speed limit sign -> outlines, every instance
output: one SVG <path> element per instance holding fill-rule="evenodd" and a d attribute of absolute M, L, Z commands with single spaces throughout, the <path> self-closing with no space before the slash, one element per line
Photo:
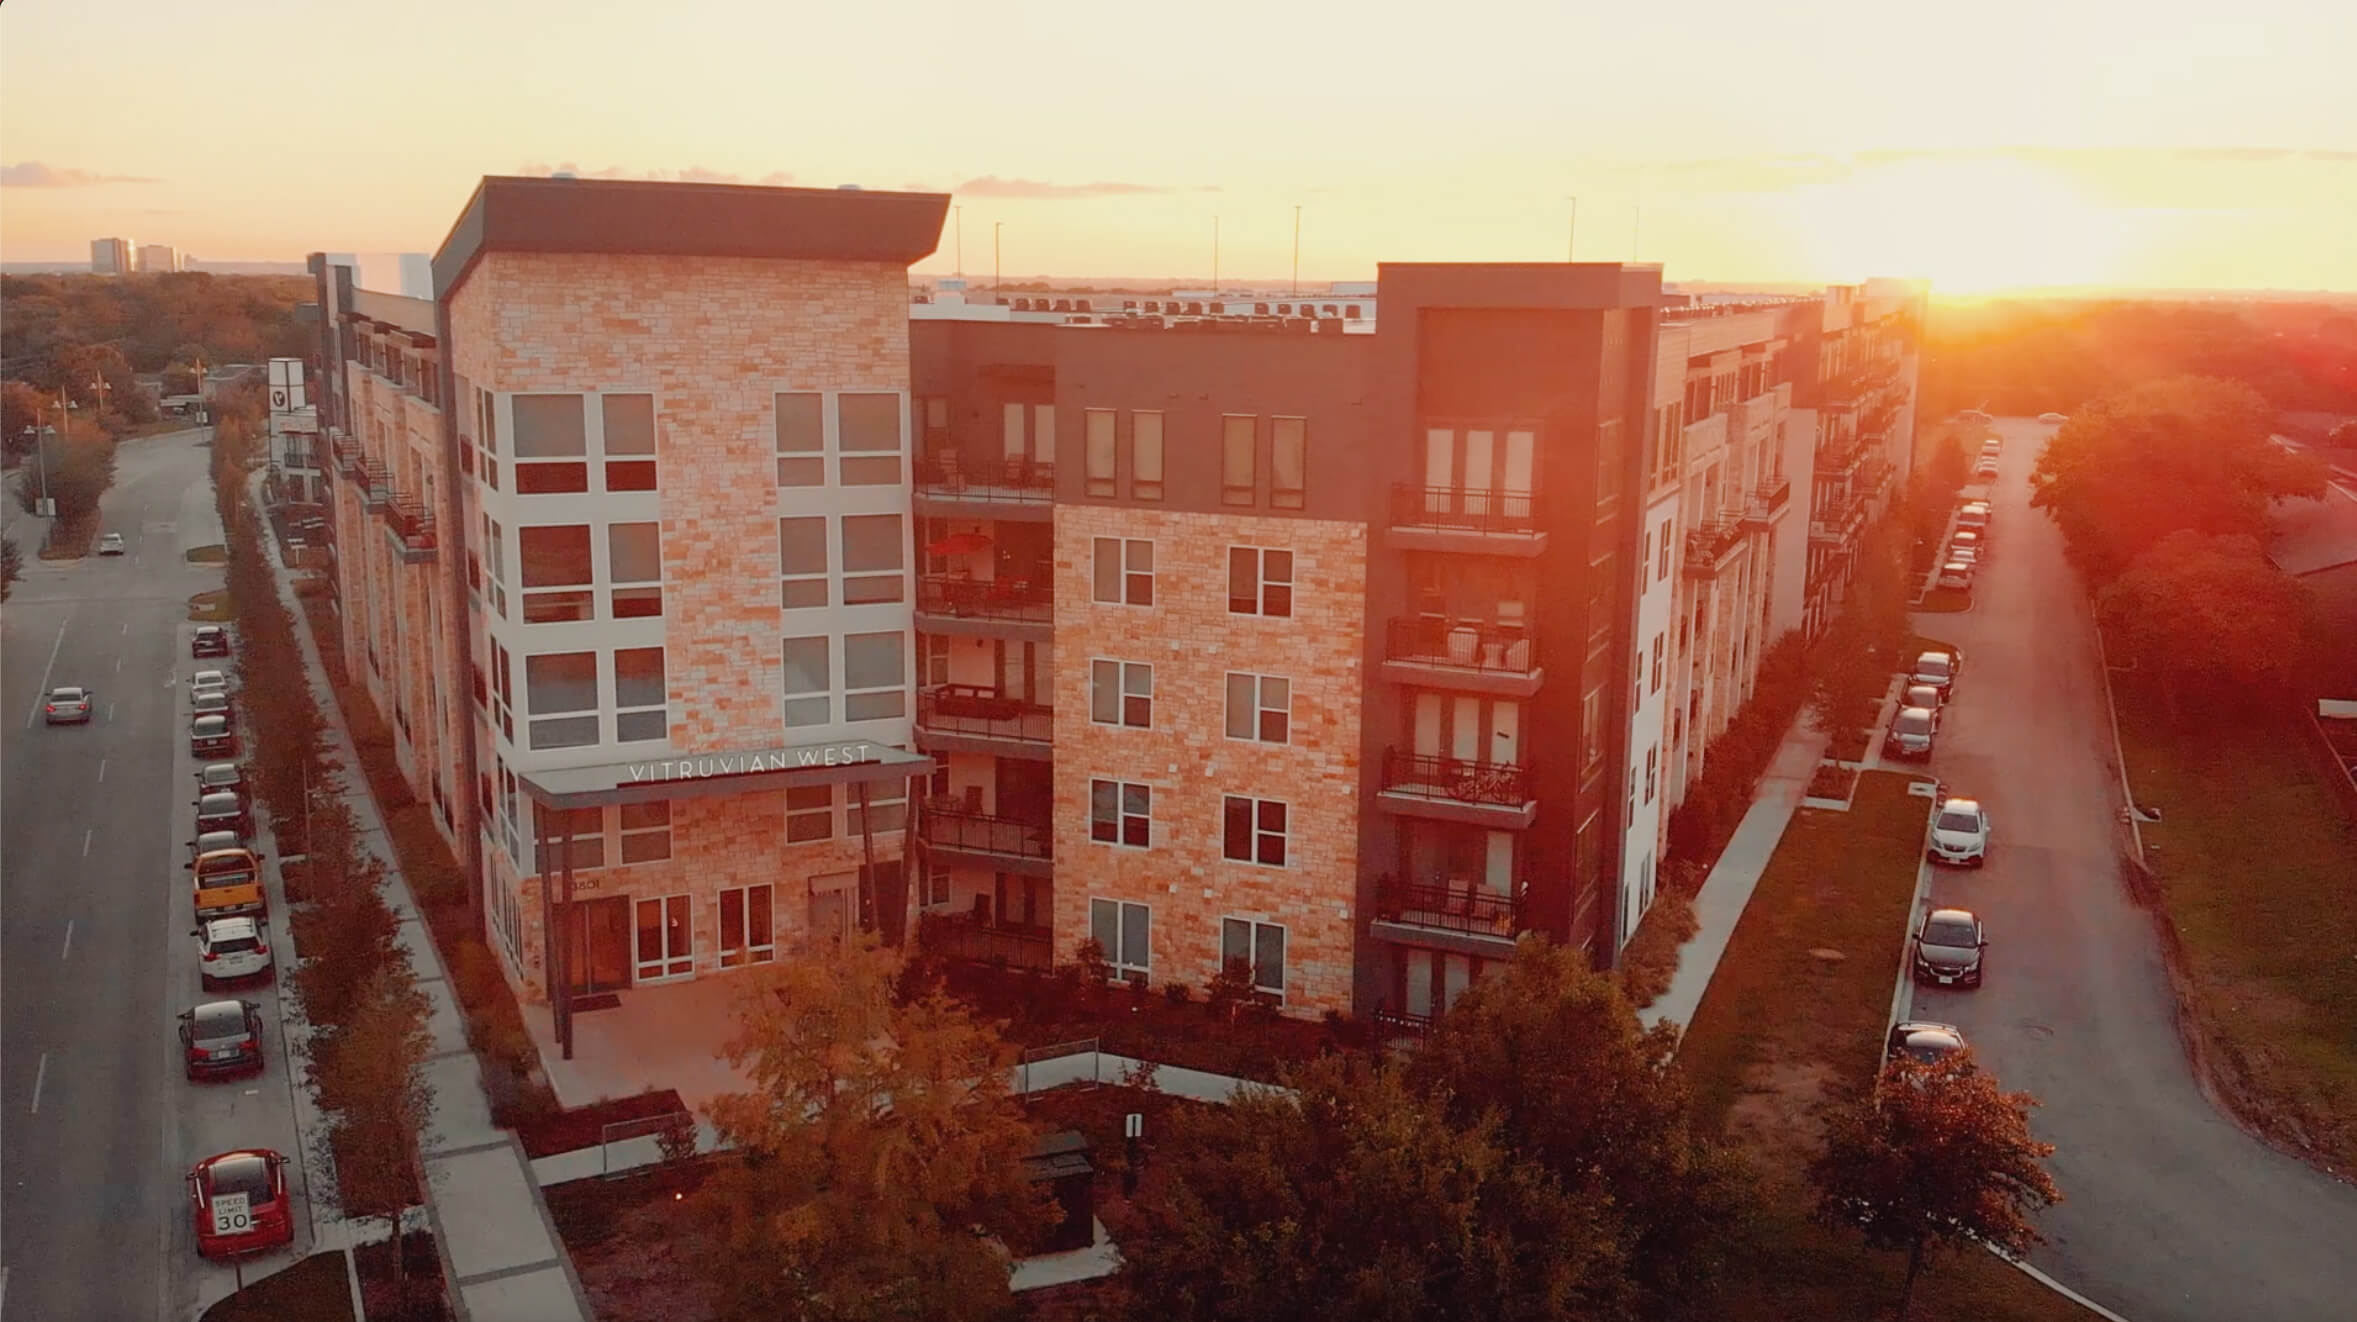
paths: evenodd
<path fill-rule="evenodd" d="M 216 1194 L 211 1203 L 213 1233 L 217 1235 L 241 1234 L 254 1229 L 254 1221 L 250 1210 L 248 1195 L 244 1193 Z"/>

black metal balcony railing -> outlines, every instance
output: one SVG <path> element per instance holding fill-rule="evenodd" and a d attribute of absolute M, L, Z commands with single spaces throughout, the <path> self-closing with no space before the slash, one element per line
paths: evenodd
<path fill-rule="evenodd" d="M 366 460 L 361 482 L 364 507 L 372 511 L 380 511 L 391 503 L 393 496 L 393 487 L 389 468 L 382 461 Z"/>
<path fill-rule="evenodd" d="M 1688 530 L 1685 552 L 1685 566 L 1690 573 L 1701 574 L 1715 572 L 1721 560 L 1740 543 L 1741 530 L 1737 522 L 1731 519 L 1714 519 L 1702 523 Z"/>
<path fill-rule="evenodd" d="M 917 464 L 916 487 L 919 493 L 1019 503 L 1051 503 L 1054 498 L 1054 464 L 1021 457 L 970 458 L 952 449 L 927 456 Z"/>
<path fill-rule="evenodd" d="M 356 439 L 340 438 L 331 443 L 336 466 L 345 478 L 357 485 L 365 484 L 367 472 L 366 460 L 360 443 Z"/>
<path fill-rule="evenodd" d="M 1535 496 L 1532 492 L 1397 484 L 1393 488 L 1392 526 L 1396 527 L 1528 536 L 1539 530 L 1535 515 Z"/>
<path fill-rule="evenodd" d="M 1000 694 L 992 689 L 968 685 L 945 685 L 921 690 L 918 697 L 917 723 L 920 729 L 950 734 L 1045 743 L 1052 741 L 1054 709 Z"/>
<path fill-rule="evenodd" d="M 1399 1033 L 1421 1036 L 1429 1032 L 1436 1017 L 1429 1014 L 1416 1014 L 1394 1008 L 1386 1003 L 1377 1007 L 1373 1015 L 1374 1022 L 1380 1028 Z"/>
<path fill-rule="evenodd" d="M 1773 476 L 1761 482 L 1755 492 L 1755 502 L 1772 514 L 1790 504 L 1791 482 L 1787 476 Z"/>
<path fill-rule="evenodd" d="M 388 527 L 406 550 L 418 552 L 431 552 L 437 545 L 433 515 L 420 502 L 408 498 L 396 496 L 385 506 L 384 517 Z"/>
<path fill-rule="evenodd" d="M 1053 836 L 1050 824 L 984 814 L 959 807 L 927 807 L 922 814 L 922 841 L 933 846 L 1043 860 L 1053 858 Z"/>
<path fill-rule="evenodd" d="M 1389 660 L 1515 674 L 1528 674 L 1537 668 L 1534 640 L 1525 628 L 1454 620 L 1432 616 L 1399 617 L 1389 620 L 1386 655 Z"/>
<path fill-rule="evenodd" d="M 1389 748 L 1384 755 L 1383 790 L 1431 798 L 1444 798 L 1469 803 L 1491 804 L 1521 808 L 1532 800 L 1528 770 L 1520 765 L 1415 753 L 1405 749 Z"/>
<path fill-rule="evenodd" d="M 924 575 L 919 578 L 916 607 L 919 612 L 972 618 L 1044 623 L 1053 621 L 1054 594 L 1050 575 L 1045 571 L 1033 578 L 1004 577 L 981 580 L 952 575 Z"/>
<path fill-rule="evenodd" d="M 1468 882 L 1415 882 L 1386 875 L 1379 880 L 1377 888 L 1377 917 L 1381 921 L 1512 939 L 1522 929 L 1522 903 L 1519 895 Z"/>
<path fill-rule="evenodd" d="M 923 949 L 947 959 L 1045 971 L 1053 965 L 1053 939 L 1048 928 L 1016 925 L 988 925 L 965 915 L 921 914 L 917 938 Z"/>

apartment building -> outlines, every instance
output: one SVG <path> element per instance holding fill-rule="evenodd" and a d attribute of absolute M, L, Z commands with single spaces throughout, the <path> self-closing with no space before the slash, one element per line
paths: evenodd
<path fill-rule="evenodd" d="M 126 275 L 138 270 L 136 263 L 137 246 L 134 239 L 112 237 L 91 240 L 91 271 L 103 275 Z"/>
<path fill-rule="evenodd" d="M 142 272 L 152 273 L 177 272 L 185 269 L 183 256 L 176 247 L 166 244 L 140 244 L 136 250 L 137 269 Z"/>

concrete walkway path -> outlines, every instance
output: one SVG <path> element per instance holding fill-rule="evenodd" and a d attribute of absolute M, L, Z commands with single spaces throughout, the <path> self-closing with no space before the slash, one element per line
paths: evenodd
<path fill-rule="evenodd" d="M 1805 709 L 1795 720 L 1762 777 L 1752 803 L 1693 902 L 1699 929 L 1680 949 L 1677 969 L 1666 992 L 1639 1015 L 1650 1025 L 1666 1021 L 1684 1025 L 1691 1022 L 1759 880 L 1774 853 L 1829 744 L 1829 733 L 1814 728 L 1812 714 Z"/>
<path fill-rule="evenodd" d="M 384 820 L 365 779 L 321 657 L 274 538 L 262 537 L 283 600 L 295 617 L 297 638 L 326 728 L 327 753 L 348 769 L 347 802 L 356 816 L 361 847 L 385 865 L 384 897 L 400 922 L 398 938 L 430 1003 L 429 1025 L 434 1045 L 426 1067 L 435 1107 L 431 1130 L 423 1138 L 426 1208 L 459 1322 L 589 1322 L 593 1315 L 516 1136 L 493 1125 L 477 1062 L 466 1040 L 456 995 L 386 835 Z M 258 474 L 248 490 L 257 512 L 262 509 Z"/>

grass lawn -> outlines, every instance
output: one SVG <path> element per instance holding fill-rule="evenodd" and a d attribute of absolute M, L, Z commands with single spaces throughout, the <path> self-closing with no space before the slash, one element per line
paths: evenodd
<path fill-rule="evenodd" d="M 2357 908 L 2350 903 L 2357 834 L 2326 785 L 2307 745 L 2311 736 L 2287 722 L 2248 721 L 2226 728 L 2180 731 L 2169 728 L 2154 707 L 2124 688 L 2119 694 L 2120 736 L 2136 801 L 2161 812 L 2164 819 L 2141 830 L 2165 903 L 2181 937 L 2196 1020 L 2214 1049 L 2213 1064 L 2250 1122 L 2344 1172 L 2357 1170 L 2357 924 Z"/>
<path fill-rule="evenodd" d="M 345 1252 L 335 1249 L 310 1255 L 289 1267 L 250 1283 L 243 1289 L 217 1302 L 203 1312 L 203 1322 L 355 1322 L 350 1296 Z"/>
<path fill-rule="evenodd" d="M 1757 1220 L 1735 1253 L 1730 1278 L 1704 1314 L 1728 1322 L 1777 1322 L 1800 1317 L 1862 1319 L 1884 1316 L 1897 1300 L 1905 1258 L 1865 1248 L 1855 1234 L 1814 1226 L 1805 1166 L 1821 1142 L 1822 1108 L 1865 1090 L 1873 1077 L 1904 942 L 1929 801 L 1906 794 L 1909 775 L 1873 771 L 1863 775 L 1850 813 L 1799 810 L 1767 869 L 1697 1012 L 1677 1059 L 1694 1083 L 1698 1122 L 1719 1127 L 1745 1149 L 1762 1181 Z M 1954 1318 L 1986 1322 L 2085 1322 L 2090 1316 L 1994 1258 L 1975 1252 L 1933 1259 L 1918 1285 L 1914 1316 L 1925 1321 Z"/>
<path fill-rule="evenodd" d="M 228 557 L 227 548 L 219 543 L 191 548 L 185 554 L 186 560 L 191 563 L 210 564 L 226 563 Z"/>
<path fill-rule="evenodd" d="M 188 618 L 193 621 L 219 623 L 228 622 L 234 619 L 234 610 L 229 593 L 225 590 L 212 590 L 194 594 L 188 601 Z"/>

